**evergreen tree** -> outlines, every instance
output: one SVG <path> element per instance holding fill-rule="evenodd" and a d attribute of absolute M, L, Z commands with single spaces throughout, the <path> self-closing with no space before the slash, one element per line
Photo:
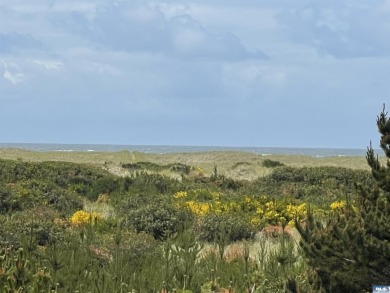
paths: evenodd
<path fill-rule="evenodd" d="M 371 186 L 356 183 L 357 199 L 353 201 L 347 200 L 346 207 L 338 211 L 332 211 L 326 221 L 315 220 L 312 212 L 309 211 L 306 225 L 297 224 L 297 228 L 302 237 L 300 243 L 311 267 L 311 275 L 310 280 L 315 290 L 321 292 L 371 292 L 372 285 L 390 285 L 390 122 L 384 108 L 378 117 L 377 124 L 381 137 L 380 145 L 387 158 L 386 164 L 382 164 L 375 154 L 371 144 L 368 149 L 366 158 L 371 170 L 375 183 Z"/>

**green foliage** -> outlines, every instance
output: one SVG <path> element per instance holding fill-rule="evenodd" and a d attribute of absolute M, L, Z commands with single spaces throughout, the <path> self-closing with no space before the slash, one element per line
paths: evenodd
<path fill-rule="evenodd" d="M 193 217 L 187 209 L 173 206 L 168 197 L 146 196 L 139 195 L 137 196 L 133 196 L 127 199 L 120 204 L 121 208 L 120 208 L 122 216 L 126 218 L 126 225 L 133 227 L 136 231 L 149 233 L 156 239 L 165 239 L 170 235 L 181 230 L 185 222 L 191 222 Z"/>
<path fill-rule="evenodd" d="M 166 170 L 169 170 L 176 173 L 188 175 L 190 173 L 191 167 L 187 165 L 179 163 L 169 164 L 165 165 L 161 165 L 151 162 L 138 162 L 136 163 L 123 163 L 122 162 L 121 167 L 127 169 L 131 171 L 137 171 L 146 170 L 150 171 L 159 172 Z"/>
<path fill-rule="evenodd" d="M 66 198 L 68 199 L 72 198 L 72 192 L 76 195 L 85 196 L 92 200 L 96 200 L 100 193 L 118 191 L 122 185 L 121 181 L 115 177 L 104 171 L 95 167 L 63 162 L 27 162 L 4 160 L 0 160 L 0 183 L 6 184 L 10 186 L 14 186 L 13 190 L 17 193 L 15 196 L 25 196 L 30 197 L 30 195 L 42 204 L 46 201 L 50 205 L 56 205 L 59 207 L 65 204 L 72 208 L 72 205 L 78 205 L 73 195 L 72 203 L 68 203 L 60 194 L 67 193 Z M 30 198 L 31 203 L 25 202 L 26 205 L 33 204 L 34 199 Z"/>
<path fill-rule="evenodd" d="M 255 231 L 255 227 L 250 224 L 242 215 L 226 214 L 218 214 L 208 213 L 204 217 L 199 219 L 197 225 L 197 230 L 199 234 L 200 239 L 209 242 L 218 241 L 222 239 L 226 241 L 226 243 L 237 241 L 245 239 L 253 239 Z"/>
<path fill-rule="evenodd" d="M 29 162 L 6 160 L 0 160 L 0 182 L 13 183 L 21 180 L 32 179 L 42 179 L 49 180 L 63 187 L 67 184 L 73 181 L 85 179 L 85 182 L 90 182 L 108 174 L 108 173 L 96 167 L 65 162 Z"/>
<path fill-rule="evenodd" d="M 179 182 L 176 180 L 169 177 L 158 174 L 151 174 L 143 172 L 139 172 L 134 174 L 130 177 L 125 178 L 123 182 L 123 190 L 128 193 L 135 194 L 139 193 L 158 194 L 164 194 L 171 193 L 177 191 L 178 186 Z"/>
<path fill-rule="evenodd" d="M 344 185 L 349 187 L 353 187 L 356 180 L 363 181 L 370 181 L 368 172 L 364 171 L 356 170 L 345 168 L 323 166 L 325 167 L 306 167 L 300 168 L 286 167 L 275 169 L 267 178 L 267 182 L 272 183 L 290 182 L 291 183 L 303 183 L 311 185 L 324 183 L 329 180 L 335 180 L 339 186 Z"/>
<path fill-rule="evenodd" d="M 26 292 L 165 292 L 209 292 L 218 290 L 225 292 L 284 292 L 298 288 L 306 292 L 305 265 L 296 248 L 292 239 L 273 239 L 271 244 L 266 240 L 257 252 L 259 241 L 252 238 L 266 224 L 278 224 L 292 219 L 303 207 L 302 201 L 322 204 L 328 208 L 330 202 L 341 199 L 341 193 L 351 193 L 355 190 L 353 184 L 356 178 L 370 186 L 367 173 L 339 168 L 292 168 L 283 166 L 273 169 L 269 175 L 252 182 L 234 180 L 220 174 L 215 166 L 212 176 L 194 175 L 191 167 L 181 164 L 160 165 L 147 162 L 121 165 L 132 171 L 132 176 L 119 177 L 93 166 L 61 162 L 29 162 L 0 160 L 0 288 L 0 292 L 20 291 L 22 286 Z M 78 226 L 72 224 L 70 216 L 80 210 L 103 215 L 100 221 Z M 382 225 L 378 219 L 367 217 L 364 221 L 372 223 L 371 230 L 374 234 L 385 235 L 387 230 L 375 229 L 375 225 Z M 182 175 L 179 180 L 156 173 L 165 171 L 176 172 Z M 104 207 L 109 209 L 110 213 L 104 213 Z M 367 205 L 368 210 L 375 207 Z"/>
<path fill-rule="evenodd" d="M 309 211 L 306 226 L 296 225 L 302 237 L 301 245 L 308 259 L 308 263 L 314 273 L 312 283 L 316 290 L 323 290 L 327 292 L 369 292 L 374 284 L 386 284 L 390 279 L 390 184 L 390 165 L 383 166 L 375 155 L 371 146 L 367 153 L 367 159 L 377 185 L 359 183 L 357 201 L 351 201 L 350 197 L 346 197 L 346 204 L 344 208 L 335 210 L 324 223 L 315 219 Z M 390 122 L 383 111 L 378 118 L 377 123 L 381 135 L 381 146 L 384 150 L 386 155 L 390 158 L 389 148 L 390 144 Z"/>
<path fill-rule="evenodd" d="M 42 207 L 38 207 L 28 211 L 22 212 L 15 212 L 11 215 L 1 215 L 0 220 L 2 224 L 0 227 L 0 244 L 6 246 L 11 246 L 15 248 L 22 247 L 28 248 L 30 250 L 35 249 L 36 245 L 44 246 L 54 242 L 61 241 L 66 237 L 67 231 L 64 226 L 55 223 L 55 219 L 58 219 L 58 214 L 54 209 Z"/>
<path fill-rule="evenodd" d="M 281 162 L 269 159 L 266 159 L 262 162 L 262 166 L 268 168 L 272 168 L 276 167 L 285 166 L 285 164 L 281 163 Z"/>
<path fill-rule="evenodd" d="M 22 204 L 17 200 L 15 198 L 12 192 L 8 186 L 3 184 L 1 185 L 0 186 L 0 214 L 4 214 L 5 213 L 14 211 L 18 211 L 22 209 Z"/>
<path fill-rule="evenodd" d="M 298 200 L 313 204 L 322 208 L 327 208 L 329 204 L 346 194 L 353 196 L 356 192 L 355 182 L 361 182 L 368 186 L 373 186 L 373 180 L 368 171 L 350 169 L 337 167 L 306 167 L 302 168 L 284 167 L 274 168 L 271 174 L 248 183 L 241 189 L 248 194 L 266 194 L 271 197 L 277 198 L 284 197 L 288 197 L 294 200 Z"/>
<path fill-rule="evenodd" d="M 169 238 L 165 243 L 163 247 L 164 264 L 163 268 L 164 274 L 165 289 L 171 290 L 174 288 L 182 289 L 182 292 L 186 292 L 186 290 L 192 290 L 188 292 L 199 292 L 202 283 L 202 279 L 205 277 L 199 269 L 199 259 L 203 246 L 198 240 L 195 231 L 188 226 L 184 226 L 183 230 Z"/>

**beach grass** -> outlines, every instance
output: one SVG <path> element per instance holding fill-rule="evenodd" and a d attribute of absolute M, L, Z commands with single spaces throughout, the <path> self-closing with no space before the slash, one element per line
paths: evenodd
<path fill-rule="evenodd" d="M 188 165 L 202 171 L 205 176 L 210 176 L 216 167 L 220 175 L 236 179 L 252 180 L 266 175 L 270 173 L 273 169 L 263 165 L 264 160 L 272 160 L 291 167 L 315 167 L 326 166 L 341 167 L 355 169 L 369 170 L 365 157 L 349 156 L 325 157 L 317 157 L 297 155 L 283 155 L 277 154 L 267 155 L 255 154 L 250 152 L 228 151 L 217 151 L 197 152 L 175 153 L 159 154 L 124 151 L 114 152 L 69 152 L 47 151 L 45 152 L 20 149 L 0 149 L 0 158 L 28 161 L 62 161 L 101 166 L 118 175 L 125 175 L 129 173 L 120 166 L 124 164 L 142 162 L 152 162 L 156 164 L 165 165 L 177 163 Z M 164 174 L 175 175 L 171 172 L 164 171 Z"/>

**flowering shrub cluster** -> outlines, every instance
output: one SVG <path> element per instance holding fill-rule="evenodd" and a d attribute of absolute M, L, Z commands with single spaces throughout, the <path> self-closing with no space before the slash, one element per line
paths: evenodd
<path fill-rule="evenodd" d="M 331 209 L 334 210 L 340 210 L 345 208 L 346 206 L 347 205 L 345 200 L 339 200 L 341 201 L 336 201 L 331 203 L 330 206 Z"/>
<path fill-rule="evenodd" d="M 211 212 L 211 204 L 203 202 L 197 202 L 192 200 L 190 201 L 186 201 L 185 204 L 189 209 L 195 216 L 203 216 L 210 212 Z"/>
<path fill-rule="evenodd" d="M 193 190 L 189 191 L 180 191 L 175 193 L 173 197 L 177 205 L 187 207 L 195 217 L 203 217 L 209 214 L 241 214 L 250 223 L 255 226 L 261 226 L 265 224 L 276 225 L 280 223 L 287 223 L 291 226 L 294 225 L 294 219 L 301 220 L 305 218 L 307 211 L 307 205 L 304 203 L 298 205 L 282 200 L 273 200 L 263 196 L 259 197 L 247 196 L 237 199 L 230 199 L 225 195 L 220 193 L 203 190 Z"/>
<path fill-rule="evenodd" d="M 102 218 L 101 214 L 94 212 L 87 212 L 83 210 L 78 210 L 80 211 L 77 211 L 72 215 L 70 219 L 70 223 L 74 226 L 81 226 L 87 224 L 95 224 L 97 220 L 103 219 Z"/>
<path fill-rule="evenodd" d="M 251 223 L 256 224 L 263 222 L 273 225 L 277 225 L 280 223 L 288 223 L 288 225 L 293 226 L 295 219 L 299 221 L 305 218 L 307 211 L 307 206 L 305 203 L 298 205 L 281 200 L 269 200 L 264 202 L 265 197 L 263 197 L 263 203 L 259 202 L 258 206 L 256 207 L 255 216 L 251 219 Z"/>

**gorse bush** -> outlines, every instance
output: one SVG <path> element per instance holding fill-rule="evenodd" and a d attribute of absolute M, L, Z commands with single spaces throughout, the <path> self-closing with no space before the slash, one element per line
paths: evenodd
<path fill-rule="evenodd" d="M 71 224 L 75 226 L 90 225 L 96 224 L 96 222 L 102 220 L 102 216 L 98 213 L 94 212 L 88 212 L 81 210 L 79 210 L 74 213 L 69 220 Z"/>

